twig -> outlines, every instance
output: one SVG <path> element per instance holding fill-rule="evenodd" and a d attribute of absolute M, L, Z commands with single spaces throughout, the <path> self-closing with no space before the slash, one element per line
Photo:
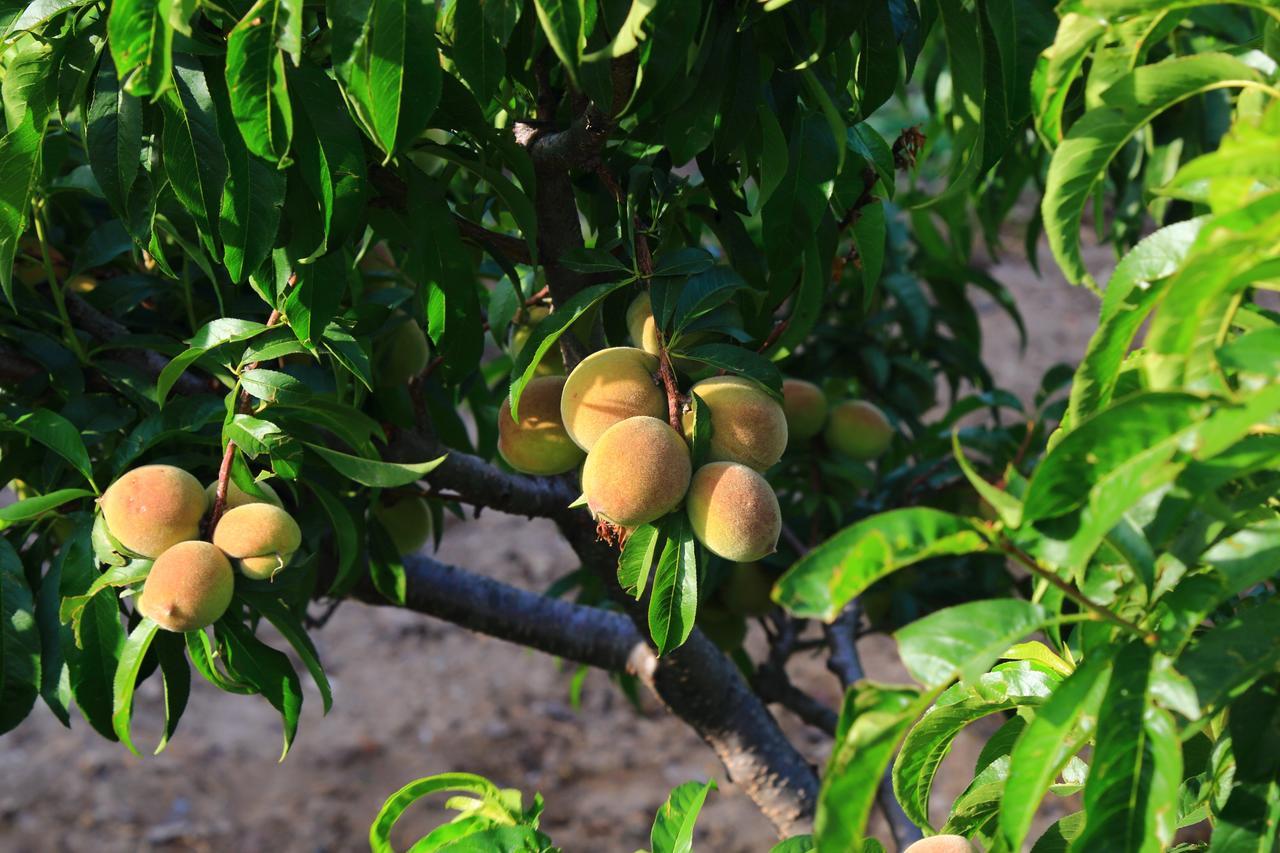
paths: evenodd
<path fill-rule="evenodd" d="M 228 439 L 219 470 L 214 503 L 206 530 L 207 538 L 212 535 L 225 510 L 229 479 L 236 447 L 234 440 Z M 247 390 L 242 389 L 237 399 L 236 414 L 247 414 L 251 407 L 252 398 Z M 267 328 L 277 324 L 281 317 L 280 309 L 273 309 L 266 323 Z M 254 362 L 247 366 L 246 371 L 258 368 L 259 362 Z M 296 276 L 291 276 L 285 289 L 296 281 Z"/>
<path fill-rule="evenodd" d="M 1002 551 L 1012 557 L 1036 576 L 1044 580 L 1098 619 L 1110 622 L 1149 643 L 1155 641 L 1155 635 L 1092 601 L 1074 586 L 1064 581 L 1052 571 L 1039 565 L 1036 560 L 1008 539 L 1002 537 L 999 545 Z"/>
<path fill-rule="evenodd" d="M 777 616 L 777 630 L 769 631 L 768 620 L 764 621 L 770 640 L 770 652 L 765 662 L 761 663 L 752 679 L 752 687 L 765 702 L 776 702 L 796 714 L 801 720 L 831 736 L 835 733 L 837 722 L 837 712 L 794 685 L 785 669 L 787 661 L 797 649 L 798 636 L 804 625 L 804 621 L 794 619 L 783 612 Z"/>

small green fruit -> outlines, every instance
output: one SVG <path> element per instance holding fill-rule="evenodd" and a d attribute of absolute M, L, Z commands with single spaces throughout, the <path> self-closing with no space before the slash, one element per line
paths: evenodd
<path fill-rule="evenodd" d="M 856 460 L 871 461 L 881 456 L 892 444 L 894 429 L 882 411 L 870 402 L 860 401 L 844 401 L 831 409 L 824 435 L 827 445 L 837 452 Z"/>
<path fill-rule="evenodd" d="M 788 378 L 783 381 L 784 409 L 788 427 L 789 438 L 803 440 L 811 439 L 822 431 L 827 418 L 828 404 L 825 395 L 817 385 L 804 380 Z"/>
<path fill-rule="evenodd" d="M 412 495 L 378 503 L 373 509 L 373 513 L 388 534 L 398 554 L 414 554 L 421 550 L 431 538 L 432 530 L 432 518 L 429 503 L 422 496 Z"/>

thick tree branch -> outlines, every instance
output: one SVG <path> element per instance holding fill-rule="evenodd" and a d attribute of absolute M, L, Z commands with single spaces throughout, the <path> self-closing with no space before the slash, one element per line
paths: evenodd
<path fill-rule="evenodd" d="M 654 656 L 629 619 L 622 614 L 533 593 L 419 554 L 404 558 L 407 609 L 430 615 L 484 634 L 609 671 L 620 672 L 630 669 L 641 675 L 654 668 Z M 355 589 L 352 596 L 367 603 L 381 605 L 392 604 L 367 581 Z"/>
<path fill-rule="evenodd" d="M 113 342 L 130 335 L 128 328 L 99 311 L 82 298 L 69 292 L 66 296 L 66 307 L 69 318 L 74 326 L 99 342 Z M 158 376 L 170 360 L 159 353 L 150 350 L 130 349 L 123 348 L 116 351 L 116 357 L 121 361 L 132 365 L 151 376 Z M 211 380 L 203 380 L 193 374 L 188 373 L 180 377 L 173 387 L 174 392 L 187 395 L 211 392 L 221 386 Z"/>

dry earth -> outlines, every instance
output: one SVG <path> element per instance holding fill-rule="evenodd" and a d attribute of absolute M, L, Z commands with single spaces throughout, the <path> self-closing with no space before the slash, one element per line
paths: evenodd
<path fill-rule="evenodd" d="M 450 770 L 473 771 L 547 799 L 543 826 L 565 850 L 611 853 L 647 848 L 650 819 L 672 785 L 713 776 L 721 787 L 708 801 L 696 837 L 698 849 L 723 853 L 765 852 L 773 841 L 770 828 L 693 733 L 651 701 L 638 715 L 602 673 L 587 677 L 581 711 L 569 707 L 569 670 L 551 658 L 416 615 L 346 603 L 316 639 L 334 685 L 335 710 L 322 717 L 318 695 L 308 681 L 299 738 L 286 761 L 278 765 L 279 721 L 264 700 L 222 694 L 198 678 L 176 740 L 162 756 L 137 758 L 94 734 L 80 718 L 68 732 L 43 708 L 0 742 L 0 847 L 8 851 L 357 851 L 365 848 L 367 827 L 386 795 L 415 777 Z M 1041 257 L 1042 281 L 1015 254 L 991 269 L 1013 289 L 1026 318 L 1032 345 L 1020 353 L 1012 326 L 994 305 L 983 305 L 986 357 L 1001 384 L 1029 400 L 1047 367 L 1082 354 L 1097 312 L 1095 298 L 1055 277 L 1049 257 Z M 478 522 L 453 527 L 440 558 L 539 591 L 575 563 L 549 524 L 486 513 Z M 933 807 L 939 815 L 962 789 L 989 728 L 964 736 L 943 768 Z M 889 639 L 871 636 L 861 646 L 869 676 L 886 680 L 905 679 Z M 817 660 L 798 660 L 793 666 L 796 679 L 833 706 L 838 702 L 838 686 Z M 161 698 L 154 680 L 141 690 L 138 733 L 154 744 Z M 444 813 L 421 806 L 405 817 L 396 839 L 405 848 Z M 815 762 L 825 758 L 825 742 L 782 711 L 784 726 Z M 1095 269 L 1111 264 L 1106 252 L 1094 250 Z"/>

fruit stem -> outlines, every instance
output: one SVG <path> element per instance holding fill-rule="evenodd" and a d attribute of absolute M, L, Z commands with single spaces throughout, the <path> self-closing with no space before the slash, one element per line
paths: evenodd
<path fill-rule="evenodd" d="M 206 530 L 206 539 L 211 537 L 225 510 L 229 478 L 236 447 L 234 440 L 229 439 L 220 465 L 215 495 L 214 503 Z M 247 390 L 241 389 L 237 402 L 236 410 L 237 414 L 246 414 L 251 406 L 251 396 Z M 279 323 L 282 315 L 278 308 L 272 311 L 266 323 L 267 328 Z M 261 362 L 254 362 L 247 366 L 246 370 L 256 369 Z M 287 284 L 291 285 L 296 279 L 292 276 Z"/>
<path fill-rule="evenodd" d="M 1153 639 L 1151 634 L 1132 622 L 1095 603 L 1074 586 L 1061 579 L 1055 572 L 1042 566 L 1032 557 L 1010 541 L 1002 538 L 999 544 L 1001 549 L 1036 576 L 1044 580 L 1080 606 L 1095 618 L 1111 622 L 1124 630 L 1149 642 Z"/>

